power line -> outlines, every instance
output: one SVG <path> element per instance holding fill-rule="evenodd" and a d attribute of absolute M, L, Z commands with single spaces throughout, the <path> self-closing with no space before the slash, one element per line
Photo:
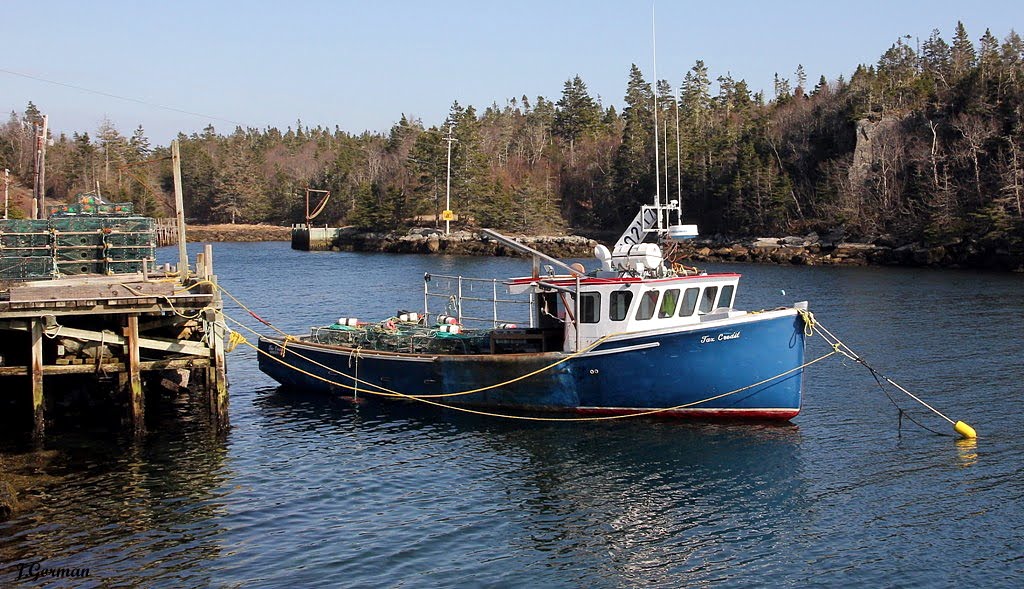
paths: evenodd
<path fill-rule="evenodd" d="M 224 122 L 243 127 L 248 126 L 243 123 L 210 115 L 157 104 L 134 98 L 122 96 L 106 92 L 83 87 L 72 84 L 61 82 L 6 69 L 0 67 L 0 72 L 15 76 L 64 87 L 93 94 L 148 106 L 165 110 L 198 117 L 209 120 Z"/>

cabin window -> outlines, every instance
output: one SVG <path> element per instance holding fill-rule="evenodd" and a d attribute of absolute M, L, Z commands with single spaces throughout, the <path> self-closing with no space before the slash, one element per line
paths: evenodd
<path fill-rule="evenodd" d="M 689 288 L 685 290 L 679 314 L 680 317 L 689 317 L 694 313 L 696 306 L 700 289 L 695 287 L 693 288 Z"/>
<path fill-rule="evenodd" d="M 702 296 L 699 308 L 699 313 L 703 314 L 711 312 L 715 307 L 715 302 L 718 290 L 718 286 L 711 286 L 704 289 L 703 298 Z"/>
<path fill-rule="evenodd" d="M 600 293 L 594 292 L 580 294 L 579 306 L 580 320 L 581 323 L 595 323 L 599 322 L 600 316 Z"/>
<path fill-rule="evenodd" d="M 667 318 L 672 317 L 675 313 L 679 298 L 679 289 L 669 289 L 665 291 L 660 307 L 658 315 L 659 318 Z"/>
<path fill-rule="evenodd" d="M 657 304 L 659 293 L 657 290 L 650 290 L 643 293 L 636 315 L 636 320 L 648 320 L 653 317 Z"/>
<path fill-rule="evenodd" d="M 728 285 L 723 287 L 718 305 L 720 307 L 726 307 L 731 308 L 735 287 L 734 285 Z"/>
<path fill-rule="evenodd" d="M 613 291 L 610 297 L 610 307 L 609 311 L 610 319 L 614 321 L 623 321 L 626 317 L 634 294 L 630 291 Z"/>

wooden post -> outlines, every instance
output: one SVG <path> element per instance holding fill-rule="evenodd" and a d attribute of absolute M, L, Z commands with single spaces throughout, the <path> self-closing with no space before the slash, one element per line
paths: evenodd
<path fill-rule="evenodd" d="M 33 437 L 37 442 L 41 441 L 45 433 L 45 425 L 43 375 L 43 319 L 31 319 L 31 360 L 30 375 L 32 387 L 33 431 Z"/>
<path fill-rule="evenodd" d="M 205 271 L 205 257 L 204 252 L 200 252 L 196 254 L 196 275 L 199 280 L 206 280 L 208 276 Z"/>
<path fill-rule="evenodd" d="M 128 315 L 127 324 L 123 332 L 126 339 L 125 345 L 127 356 L 127 372 L 128 376 L 125 389 L 128 394 L 129 419 L 136 434 L 142 434 L 145 430 L 145 418 L 144 395 L 141 379 L 138 322 L 138 315 Z"/>
<path fill-rule="evenodd" d="M 207 279 L 211 278 L 213 274 L 213 251 L 212 244 L 204 244 L 204 273 Z"/>
<path fill-rule="evenodd" d="M 205 313 L 204 318 L 211 348 L 211 358 L 210 365 L 207 371 L 207 384 L 211 414 L 218 428 L 222 429 L 228 426 L 228 397 L 225 358 L 225 350 L 223 321 L 220 310 L 208 309 Z M 210 278 L 215 281 L 215 277 Z"/>
<path fill-rule="evenodd" d="M 180 164 L 181 162 L 179 144 L 176 139 L 171 142 L 173 179 L 175 198 L 175 207 L 177 226 L 177 233 L 179 256 L 179 265 L 178 270 L 183 283 L 188 275 L 188 259 L 186 250 L 185 223 L 181 169 Z"/>

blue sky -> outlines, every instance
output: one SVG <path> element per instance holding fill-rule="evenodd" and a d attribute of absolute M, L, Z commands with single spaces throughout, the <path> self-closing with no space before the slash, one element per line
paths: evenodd
<path fill-rule="evenodd" d="M 30 99 L 48 115 L 56 132 L 95 131 L 105 116 L 126 136 L 141 123 L 154 144 L 165 145 L 179 130 L 190 134 L 211 123 L 221 132 L 230 132 L 236 123 L 256 127 L 322 124 L 352 132 L 386 130 L 405 113 L 431 125 L 442 122 L 454 100 L 480 108 L 524 95 L 558 100 L 565 81 L 578 73 L 605 105 L 621 105 L 631 62 L 636 63 L 651 80 L 651 1 L 519 0 L 499 3 L 476 1 L 274 1 L 76 2 L 4 0 L 1 12 L 3 47 L 0 60 L 0 108 L 21 112 Z M 779 1 L 677 2 L 662 0 L 657 3 L 658 76 L 677 85 L 696 60 L 703 59 L 714 77 L 728 72 L 770 96 L 774 72 L 794 80 L 798 63 L 804 66 L 811 85 L 822 75 L 831 80 L 851 73 L 858 63 L 873 63 L 901 35 L 923 40 L 937 27 L 948 41 L 958 19 L 976 42 L 987 27 L 1001 40 L 1013 28 L 1024 35 L 1024 1 Z M 144 102 L 126 101 L 7 73 L 14 72 Z M 156 104 L 205 116 L 158 108 Z"/>

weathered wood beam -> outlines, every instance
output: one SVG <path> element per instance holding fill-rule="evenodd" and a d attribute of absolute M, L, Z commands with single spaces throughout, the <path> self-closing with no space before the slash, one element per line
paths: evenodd
<path fill-rule="evenodd" d="M 31 348 L 30 374 L 33 416 L 33 438 L 40 442 L 45 434 L 45 410 L 43 380 L 43 319 L 32 319 L 30 328 Z"/>
<path fill-rule="evenodd" d="M 180 312 L 191 313 L 211 305 L 215 299 L 213 294 L 200 294 L 192 296 L 168 297 L 170 305 L 165 298 L 157 299 L 153 298 L 67 301 L 44 301 L 17 303 L 0 301 L 0 319 L 17 319 L 32 315 L 51 315 L 58 316 L 110 314 L 151 313 L 169 313 L 176 309 Z"/>
<path fill-rule="evenodd" d="M 94 363 L 71 365 L 43 365 L 42 372 L 44 376 L 55 375 L 88 374 L 100 372 L 111 374 L 123 372 L 128 368 L 121 362 L 105 362 L 98 365 Z M 139 368 L 141 372 L 199 368 L 204 368 L 210 365 L 210 358 L 198 357 L 178 358 L 144 361 L 139 361 Z M 2 366 L 0 370 L 0 376 L 27 376 L 30 372 L 30 366 Z"/>
<path fill-rule="evenodd" d="M 127 326 L 123 329 L 126 342 L 128 365 L 126 391 L 129 397 L 129 418 L 136 435 L 143 433 L 145 429 L 145 410 L 144 395 L 139 364 L 140 360 L 140 339 L 138 331 L 138 315 L 130 315 L 127 319 Z"/>
<path fill-rule="evenodd" d="M 199 356 L 209 356 L 212 350 L 203 343 L 187 340 L 176 340 L 167 338 L 145 337 L 138 337 L 138 344 L 140 348 L 176 353 L 181 353 Z M 87 341 L 93 341 L 122 346 L 127 344 L 126 338 L 111 332 L 103 332 L 60 326 L 53 334 L 57 336 L 64 336 Z M 7 322 L 6 324 L 0 323 L 0 329 L 21 330 L 28 329 L 20 322 Z M 137 325 L 137 316 L 135 320 Z"/>

